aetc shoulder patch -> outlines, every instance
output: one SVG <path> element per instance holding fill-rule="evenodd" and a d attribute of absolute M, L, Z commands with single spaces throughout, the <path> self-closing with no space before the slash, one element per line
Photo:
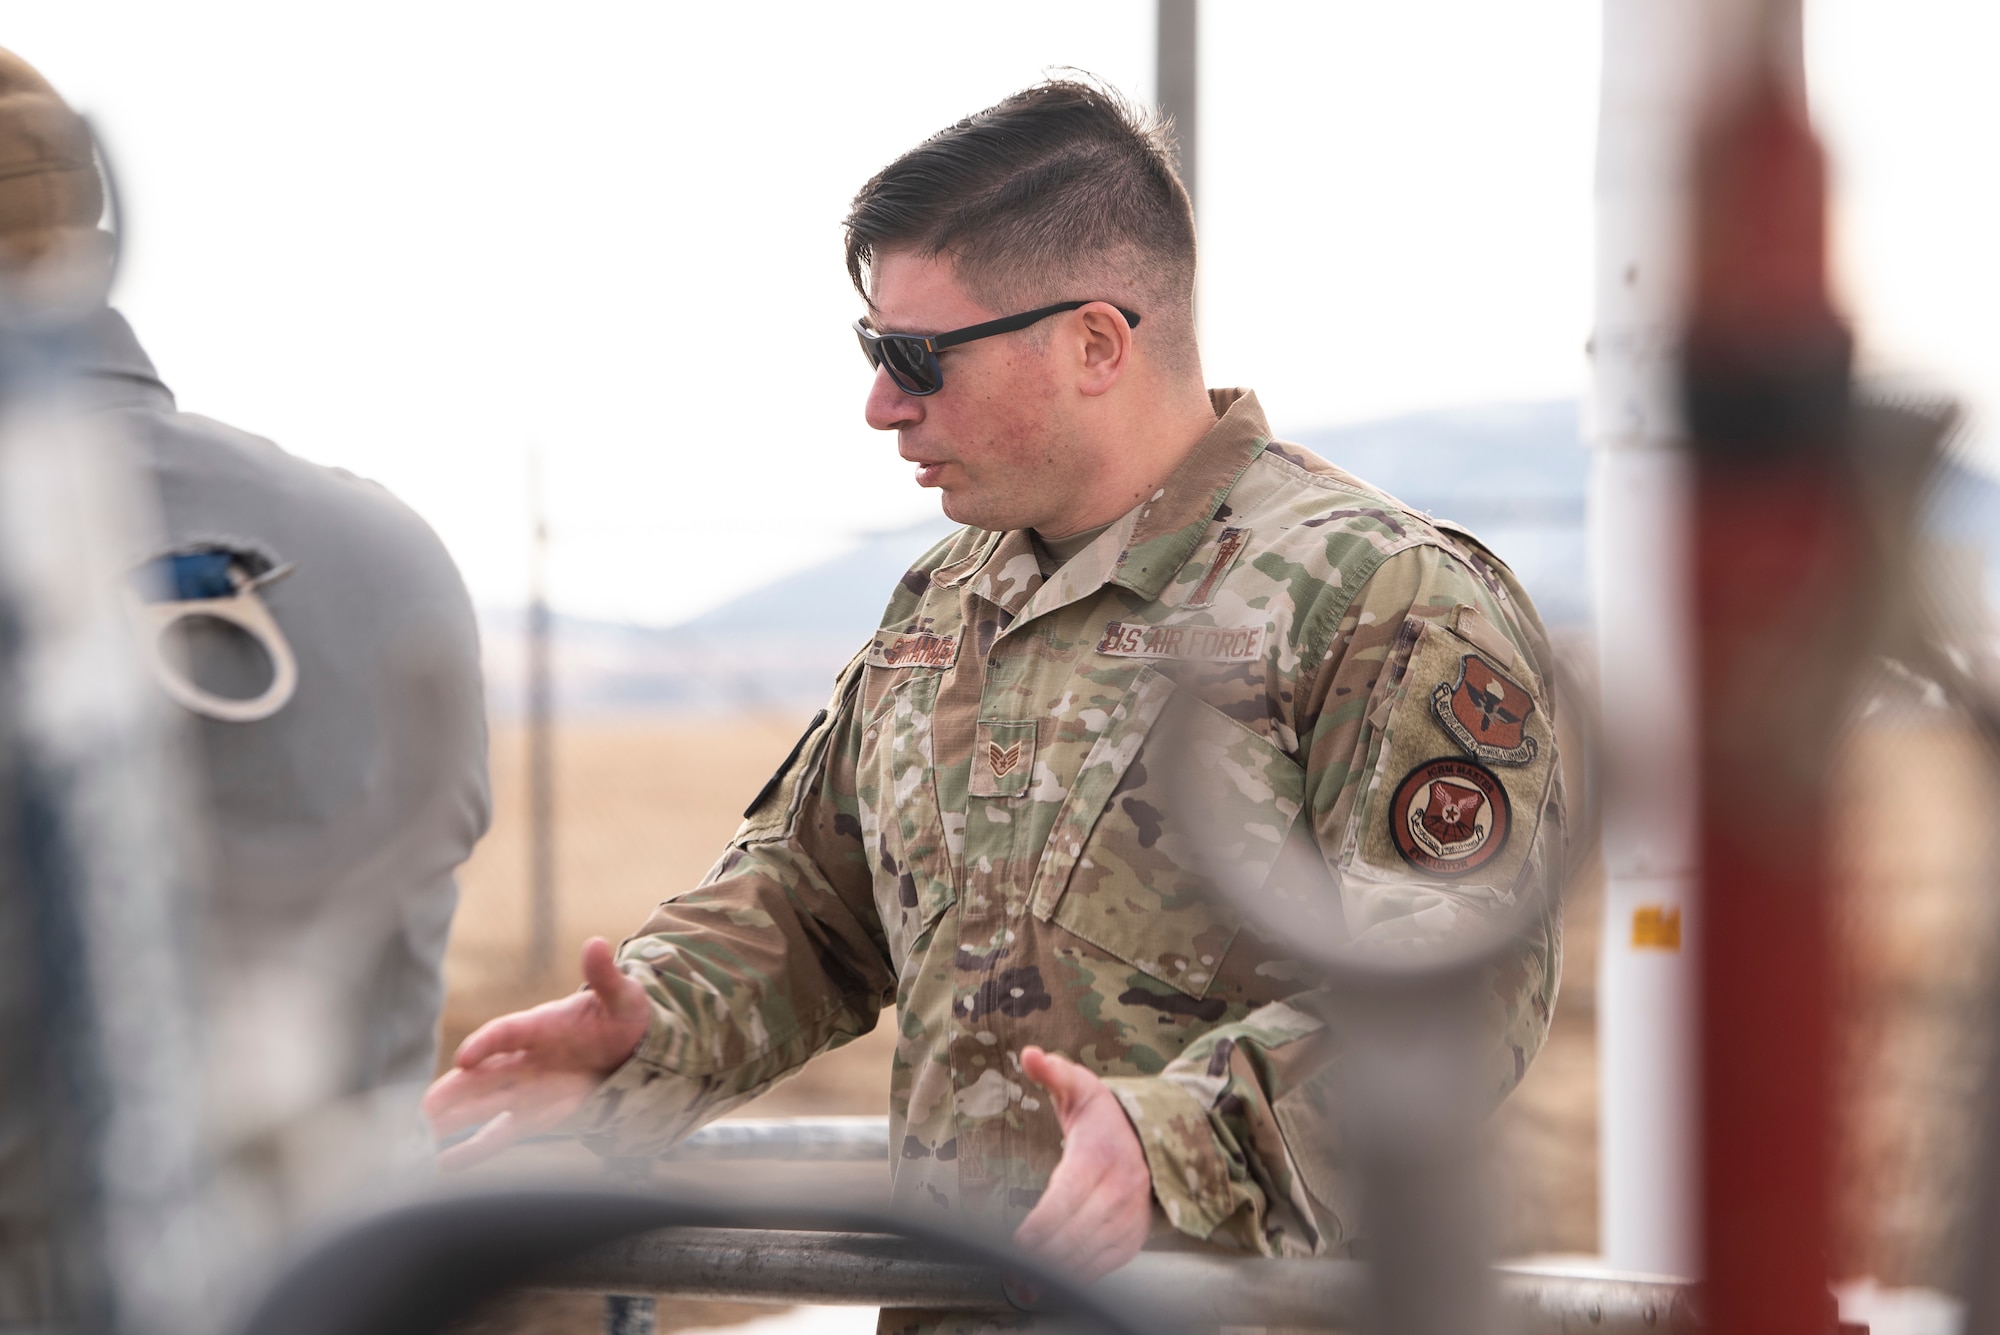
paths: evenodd
<path fill-rule="evenodd" d="M 1389 810 L 1390 832 L 1399 853 L 1409 864 L 1436 875 L 1457 876 L 1472 872 L 1501 854 L 1511 834 L 1512 810 L 1506 790 L 1497 776 L 1477 762 L 1450 758 L 1426 760 L 1410 771 L 1396 788 Z"/>
<path fill-rule="evenodd" d="M 1524 735 L 1524 727 L 1535 706 L 1532 695 L 1475 652 L 1462 657 L 1456 683 L 1438 683 L 1432 694 L 1433 710 L 1444 729 L 1467 753 L 1492 765 L 1527 765 L 1535 759 L 1538 747 L 1535 737 Z"/>

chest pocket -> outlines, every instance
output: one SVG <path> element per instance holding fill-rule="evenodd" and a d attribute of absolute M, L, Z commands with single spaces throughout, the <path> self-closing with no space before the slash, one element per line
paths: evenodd
<path fill-rule="evenodd" d="M 1145 667 L 1089 753 L 1057 819 L 1036 880 L 1033 912 L 1188 996 L 1204 997 L 1239 929 L 1243 916 L 1213 888 L 1218 871 L 1235 884 L 1259 885 L 1270 875 L 1303 808 L 1303 770 L 1274 745 L 1198 700 L 1180 693 L 1156 669 Z"/>
<path fill-rule="evenodd" d="M 907 960 L 914 944 L 955 900 L 954 852 L 936 790 L 932 724 L 940 674 L 934 671 L 906 671 L 884 691 L 866 716 L 858 758 L 857 777 L 866 838 L 874 865 L 876 905 L 898 968 Z"/>

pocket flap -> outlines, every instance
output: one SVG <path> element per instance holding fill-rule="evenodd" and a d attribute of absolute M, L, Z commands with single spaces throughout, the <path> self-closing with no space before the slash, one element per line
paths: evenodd
<path fill-rule="evenodd" d="M 1303 806 L 1304 771 L 1273 744 L 1191 697 L 1176 697 L 1171 681 L 1149 669 L 1139 678 L 1089 757 L 1056 823 L 1034 895 L 1034 913 L 1187 995 L 1204 997 L 1243 917 L 1214 887 L 1218 872 L 1250 886 L 1261 885 L 1277 862 Z"/>
<path fill-rule="evenodd" d="M 1313 1201 L 1323 1209 L 1318 1221 L 1328 1248 L 1341 1243 L 1357 1213 L 1356 1187 L 1342 1157 L 1343 1139 L 1335 1086 L 1342 1068 L 1331 1061 L 1315 1075 L 1278 1097 L 1271 1106 L 1290 1158 Z"/>
<path fill-rule="evenodd" d="M 932 729 L 940 674 L 912 673 L 895 683 L 864 720 L 856 765 L 861 811 L 861 833 L 876 863 L 876 902 L 894 959 L 901 963 L 924 931 L 957 899 L 954 827 L 943 818 L 936 787 Z"/>
<path fill-rule="evenodd" d="M 1047 922 L 1064 892 L 1098 818 L 1134 760 L 1148 732 L 1174 691 L 1173 682 L 1154 669 L 1142 667 L 1085 759 L 1057 817 L 1044 854 L 1038 866 L 1030 905 L 1036 917 Z"/>

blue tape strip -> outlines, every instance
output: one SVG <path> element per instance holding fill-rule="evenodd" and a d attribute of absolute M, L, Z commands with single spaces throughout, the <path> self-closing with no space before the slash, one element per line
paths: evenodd
<path fill-rule="evenodd" d="M 236 556 L 229 551 L 205 551 L 158 558 L 152 565 L 156 587 L 165 587 L 174 601 L 191 601 L 232 597 L 238 591 L 228 575 Z"/>

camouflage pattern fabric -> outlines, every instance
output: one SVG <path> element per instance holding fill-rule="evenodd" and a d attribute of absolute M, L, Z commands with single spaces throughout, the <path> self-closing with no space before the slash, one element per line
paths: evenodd
<path fill-rule="evenodd" d="M 645 1154 L 666 1145 L 872 1025 L 891 1003 L 900 1024 L 891 1097 L 896 1199 L 1011 1228 L 1033 1206 L 1062 1152 L 1058 1121 L 1043 1091 L 1019 1072 L 1018 1051 L 1031 1043 L 1068 1056 L 1108 1079 L 1143 1141 L 1164 1226 L 1189 1239 L 1267 1255 L 1326 1254 L 1350 1240 L 1329 1089 L 1339 1061 L 1312 973 L 1204 881 L 1205 866 L 1254 884 L 1304 840 L 1338 928 L 1358 948 L 1412 949 L 1512 903 L 1534 877 L 1560 875 L 1562 805 L 1543 629 L 1513 576 L 1479 546 L 1294 446 L 1273 442 L 1252 394 L 1212 392 L 1219 421 L 1161 490 L 1056 569 L 1029 532 L 960 531 L 904 576 L 873 639 L 840 676 L 830 708 L 700 887 L 662 905 L 619 956 L 657 1003 L 650 1032 L 572 1124 L 604 1153 Z M 1547 1033 L 1560 968 L 1560 924 L 1551 910 L 1491 981 L 1489 1084 L 1495 1103 L 1517 1083 Z M 1199 822 L 1175 781 L 1190 773 L 1203 778 Z M 884 1329 L 964 1325 L 887 1313 Z"/>

